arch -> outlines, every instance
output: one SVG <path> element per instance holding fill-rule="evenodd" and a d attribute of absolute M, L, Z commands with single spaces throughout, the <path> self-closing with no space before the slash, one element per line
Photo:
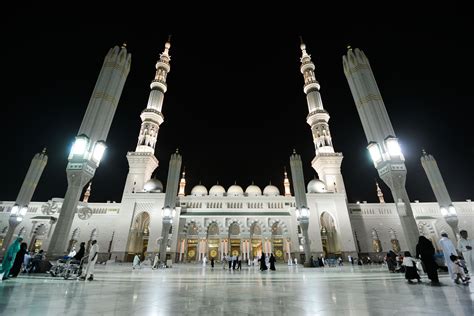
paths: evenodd
<path fill-rule="evenodd" d="M 288 228 L 285 222 L 279 219 L 272 219 L 270 220 L 269 221 L 269 227 L 271 227 L 272 229 L 272 235 L 273 233 L 273 227 L 276 225 L 280 228 L 281 228 L 281 233 L 280 235 L 288 234 Z"/>
<path fill-rule="evenodd" d="M 210 236 L 218 236 L 220 233 L 220 228 L 217 222 L 215 221 L 211 221 L 208 226 L 207 229 L 207 235 Z"/>
<path fill-rule="evenodd" d="M 321 238 L 324 252 L 326 257 L 328 257 L 341 254 L 341 250 L 339 241 L 338 234 L 336 227 L 336 223 L 334 218 L 329 212 L 323 211 L 320 216 L 321 234 Z"/>
<path fill-rule="evenodd" d="M 143 259 L 145 258 L 147 252 L 149 240 L 149 234 L 150 236 L 149 228 L 151 216 L 148 212 L 144 211 L 137 214 L 134 219 L 132 224 L 132 228 L 129 233 L 129 241 L 128 248 L 127 261 L 132 261 L 136 253 Z"/>
<path fill-rule="evenodd" d="M 230 223 L 229 227 L 228 228 L 228 232 L 230 236 L 234 235 L 235 236 L 240 235 L 241 231 L 241 228 L 239 223 L 234 221 L 235 222 Z"/>

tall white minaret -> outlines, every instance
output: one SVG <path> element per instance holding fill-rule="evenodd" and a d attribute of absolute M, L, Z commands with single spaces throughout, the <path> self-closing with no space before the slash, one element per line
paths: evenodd
<path fill-rule="evenodd" d="M 379 186 L 378 182 L 376 180 L 377 195 L 379 199 L 380 204 L 381 203 L 385 203 L 384 196 L 382 191 Z"/>
<path fill-rule="evenodd" d="M 343 56 L 343 66 L 344 72 L 349 84 L 368 143 L 368 149 L 372 159 L 380 177 L 387 185 L 390 189 L 399 214 L 401 224 L 406 238 L 408 250 L 413 253 L 418 240 L 419 233 L 405 186 L 406 176 L 407 171 L 404 162 L 404 158 L 383 101 L 368 60 L 363 51 L 348 47 L 347 56 Z"/>
<path fill-rule="evenodd" d="M 92 181 L 90 181 L 88 186 L 85 193 L 84 192 L 83 201 L 84 203 L 88 203 L 89 198 L 91 194 L 91 187 Z"/>
<path fill-rule="evenodd" d="M 286 167 L 284 167 L 284 195 L 287 196 L 291 196 L 290 186 L 290 182 L 287 175 Z"/>
<path fill-rule="evenodd" d="M 434 157 L 430 154 L 427 154 L 423 148 L 422 153 L 422 157 L 420 158 L 422 166 L 426 174 L 439 205 L 440 209 L 442 215 L 453 230 L 455 234 L 459 234 L 458 225 L 458 221 L 456 209 L 454 207 L 446 186 L 436 161 Z"/>
<path fill-rule="evenodd" d="M 185 168 L 183 168 L 182 176 L 180 180 L 179 187 L 178 197 L 179 196 L 185 196 L 185 188 L 186 184 L 185 175 Z"/>
<path fill-rule="evenodd" d="M 307 96 L 307 101 L 309 113 L 307 117 L 307 122 L 311 127 L 314 142 L 316 151 L 316 155 L 312 162 L 312 166 L 318 174 L 320 180 L 324 181 L 329 191 L 345 193 L 345 187 L 341 171 L 341 166 L 343 158 L 342 153 L 338 153 L 334 151 L 331 135 L 328 122 L 330 118 L 328 112 L 324 109 L 320 93 L 320 85 L 315 76 L 315 64 L 311 61 L 311 57 L 306 51 L 306 46 L 301 39 L 300 47 L 302 51 L 301 64 L 300 70 L 304 77 L 304 91 Z"/>
<path fill-rule="evenodd" d="M 147 105 L 140 115 L 142 122 L 135 152 L 127 152 L 127 159 L 129 163 L 129 172 L 127 176 L 124 193 L 141 192 L 145 183 L 150 179 L 153 172 L 158 166 L 159 163 L 155 155 L 155 149 L 159 128 L 164 120 L 163 114 L 161 113 L 163 104 L 164 96 L 167 90 L 166 78 L 170 70 L 170 59 L 169 50 L 171 46 L 169 38 L 165 45 L 164 51 L 160 54 L 160 58 L 156 64 L 156 74 L 150 85 L 151 89 Z"/>

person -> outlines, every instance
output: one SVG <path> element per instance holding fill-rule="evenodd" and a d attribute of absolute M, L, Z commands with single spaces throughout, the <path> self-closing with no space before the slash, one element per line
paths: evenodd
<path fill-rule="evenodd" d="M 265 255 L 262 251 L 262 254 L 260 260 L 260 271 L 264 271 L 268 269 L 265 262 Z"/>
<path fill-rule="evenodd" d="M 461 263 L 459 257 L 451 254 L 450 259 L 453 263 L 452 267 L 452 271 L 455 276 L 454 282 L 457 284 L 461 283 L 458 281 L 461 280 L 463 285 L 468 285 L 468 281 L 469 281 L 464 272 L 464 268 Z"/>
<path fill-rule="evenodd" d="M 40 251 L 33 256 L 32 261 L 32 266 L 29 272 L 30 273 L 35 272 L 33 273 L 37 273 L 41 272 L 41 264 L 45 258 L 44 253 L 45 252 L 41 249 Z"/>
<path fill-rule="evenodd" d="M 316 266 L 315 263 L 313 255 L 312 257 L 311 255 L 310 260 L 311 267 L 315 267 Z"/>
<path fill-rule="evenodd" d="M 18 236 L 16 240 L 10 245 L 5 253 L 4 260 L 3 258 L 2 266 L 0 269 L 0 278 L 1 276 L 3 281 L 4 280 L 8 279 L 10 274 L 10 271 L 14 263 L 16 256 L 19 251 L 21 247 L 20 244 L 23 240 L 23 237 L 19 236 Z"/>
<path fill-rule="evenodd" d="M 227 258 L 229 270 L 230 272 L 232 268 L 232 256 L 229 255 L 231 254 L 228 254 Z"/>
<path fill-rule="evenodd" d="M 372 262 L 370 257 L 367 257 L 367 264 L 369 264 L 369 266 Z"/>
<path fill-rule="evenodd" d="M 274 271 L 276 270 L 275 265 L 276 260 L 272 252 L 269 259 L 270 266 L 270 270 Z"/>
<path fill-rule="evenodd" d="M 318 266 L 320 267 L 324 267 L 324 263 L 322 257 L 318 257 Z"/>
<path fill-rule="evenodd" d="M 85 242 L 81 242 L 79 251 L 73 256 L 74 259 L 79 261 L 84 257 L 85 253 Z"/>
<path fill-rule="evenodd" d="M 240 270 L 241 270 L 241 264 L 242 260 L 240 259 L 243 259 L 239 256 L 237 256 L 237 269 Z"/>
<path fill-rule="evenodd" d="M 387 266 L 389 271 L 393 273 L 395 272 L 396 266 L 397 265 L 396 260 L 396 254 L 391 250 L 387 253 L 386 258 Z"/>
<path fill-rule="evenodd" d="M 93 279 L 94 270 L 96 261 L 97 261 L 99 249 L 97 242 L 97 240 L 93 240 L 91 243 L 91 246 L 88 258 L 88 263 L 83 276 L 79 279 L 84 280 L 88 279 L 86 280 L 92 281 Z"/>
<path fill-rule="evenodd" d="M 258 258 L 256 255 L 253 260 L 253 265 L 255 268 L 258 264 Z"/>
<path fill-rule="evenodd" d="M 411 257 L 411 253 L 409 251 L 405 251 L 403 260 L 402 264 L 405 268 L 405 279 L 407 279 L 408 283 L 414 283 L 410 280 L 415 279 L 417 279 L 419 283 L 420 281 L 421 283 L 421 278 L 417 271 L 416 263 L 415 259 Z"/>
<path fill-rule="evenodd" d="M 73 258 L 76 254 L 76 251 L 74 245 L 71 250 L 67 256 L 69 260 L 69 258 Z"/>
<path fill-rule="evenodd" d="M 159 258 L 158 253 L 156 253 L 154 259 L 152 267 L 152 269 L 157 269 L 158 267 L 159 262 Z"/>
<path fill-rule="evenodd" d="M 297 265 L 297 258 L 295 256 L 294 260 L 294 264 Z"/>
<path fill-rule="evenodd" d="M 353 265 L 353 260 L 351 255 L 348 255 L 348 262 Z"/>
<path fill-rule="evenodd" d="M 139 257 L 138 254 L 135 254 L 133 261 L 132 268 L 133 269 L 137 268 L 141 268 L 141 262 Z"/>
<path fill-rule="evenodd" d="M 293 262 L 291 256 L 289 256 L 288 259 L 288 266 L 292 266 L 293 264 Z"/>
<path fill-rule="evenodd" d="M 211 267 L 213 270 L 214 266 L 214 257 L 211 257 L 210 261 L 211 263 Z"/>
<path fill-rule="evenodd" d="M 465 262 L 468 270 L 471 274 L 471 276 L 473 275 L 474 271 L 473 272 L 474 266 L 474 253 L 473 249 L 474 245 L 474 240 L 472 239 L 468 239 L 468 234 L 466 230 L 461 230 L 460 233 L 461 238 L 459 239 L 458 244 L 458 248 L 462 253 Z"/>
<path fill-rule="evenodd" d="M 27 251 L 24 257 L 23 268 L 23 272 L 28 272 L 30 268 L 30 264 L 33 252 L 29 252 Z"/>
<path fill-rule="evenodd" d="M 236 269 L 237 261 L 238 256 L 237 255 L 233 255 L 235 256 L 232 256 L 232 270 L 235 270 Z"/>
<path fill-rule="evenodd" d="M 206 267 L 207 259 L 206 255 L 204 255 L 203 258 L 202 262 L 202 266 L 205 268 Z"/>
<path fill-rule="evenodd" d="M 422 262 L 429 279 L 431 280 L 431 285 L 440 285 L 437 270 L 438 267 L 436 263 L 434 258 L 435 250 L 430 240 L 423 236 L 420 236 L 418 243 L 416 246 L 416 258 L 420 258 Z"/>
<path fill-rule="evenodd" d="M 24 255 L 28 253 L 27 248 L 27 244 L 23 241 L 20 246 L 20 250 L 17 253 L 15 258 L 14 263 L 10 271 L 10 275 L 13 277 L 17 277 L 19 273 L 20 273 L 22 269 L 21 269 L 24 262 Z"/>
<path fill-rule="evenodd" d="M 222 258 L 223 268 L 224 271 L 226 269 L 227 261 L 227 254 L 224 254 Z"/>
<path fill-rule="evenodd" d="M 452 241 L 448 238 L 448 234 L 446 232 L 442 232 L 441 234 L 442 238 L 438 241 L 441 247 L 442 248 L 446 266 L 447 266 L 448 270 L 450 276 L 453 281 L 456 277 L 453 272 L 453 263 L 450 258 L 451 255 L 455 255 L 457 257 L 458 255 L 454 245 Z"/>
<path fill-rule="evenodd" d="M 341 257 L 339 257 L 338 260 L 338 264 L 339 266 L 343 266 L 343 261 Z"/>

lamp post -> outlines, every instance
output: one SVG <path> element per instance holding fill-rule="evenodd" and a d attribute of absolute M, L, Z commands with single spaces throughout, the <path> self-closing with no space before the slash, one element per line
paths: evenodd
<path fill-rule="evenodd" d="M 458 238 L 459 233 L 458 224 L 458 219 L 456 210 L 454 206 L 452 205 L 451 205 L 446 208 L 447 207 L 440 207 L 440 211 L 445 220 L 452 229 L 455 235 L 456 241 Z"/>
<path fill-rule="evenodd" d="M 175 217 L 176 213 L 175 209 L 170 208 L 170 206 L 166 205 L 162 210 L 162 234 L 160 246 L 160 261 L 165 264 L 166 264 L 166 256 L 168 243 L 169 233 L 170 228 L 173 222 L 173 218 Z"/>
<path fill-rule="evenodd" d="M 301 227 L 304 239 L 303 248 L 304 246 L 305 260 L 304 265 L 305 267 L 309 267 L 313 266 L 310 260 L 310 248 L 308 230 L 309 224 L 309 220 L 310 212 L 308 208 L 303 205 L 300 209 L 297 208 L 295 212 L 296 212 L 296 216 L 300 226 Z"/>

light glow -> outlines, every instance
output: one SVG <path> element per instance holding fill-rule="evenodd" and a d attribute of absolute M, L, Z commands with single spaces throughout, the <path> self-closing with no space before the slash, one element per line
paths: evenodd
<path fill-rule="evenodd" d="M 382 159 L 382 157 L 380 149 L 377 143 L 373 142 L 367 146 L 371 157 L 374 163 L 380 162 Z"/>
<path fill-rule="evenodd" d="M 21 216 L 25 216 L 27 212 L 28 208 L 25 206 L 26 207 L 22 207 L 19 212 L 20 217 Z"/>
<path fill-rule="evenodd" d="M 390 156 L 401 156 L 402 154 L 402 152 L 399 144 L 397 139 L 395 138 L 387 138 L 385 141 Z"/>
<path fill-rule="evenodd" d="M 11 210 L 11 215 L 16 215 L 18 214 L 20 209 L 19 210 L 19 206 L 15 205 L 14 205 Z"/>
<path fill-rule="evenodd" d="M 456 211 L 454 207 L 454 205 L 453 207 L 452 205 L 448 207 L 448 210 L 449 214 L 454 215 L 456 215 Z"/>
<path fill-rule="evenodd" d="M 84 137 L 76 137 L 76 139 L 72 147 L 71 151 L 71 155 L 78 155 L 82 156 L 85 154 L 87 147 L 88 143 L 88 139 Z"/>
<path fill-rule="evenodd" d="M 446 208 L 442 207 L 440 209 L 441 213 L 443 216 L 447 216 L 448 214 L 448 210 Z"/>
<path fill-rule="evenodd" d="M 97 162 L 98 163 L 100 162 L 102 158 L 104 153 L 105 153 L 106 147 L 105 143 L 102 141 L 98 141 L 95 145 L 94 150 L 92 156 L 93 160 Z"/>

